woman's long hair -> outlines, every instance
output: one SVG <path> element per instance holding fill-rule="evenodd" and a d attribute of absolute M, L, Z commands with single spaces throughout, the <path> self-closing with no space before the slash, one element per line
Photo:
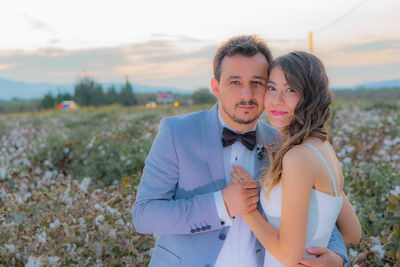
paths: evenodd
<path fill-rule="evenodd" d="M 317 57 L 309 53 L 296 51 L 280 57 L 273 61 L 269 68 L 270 72 L 274 68 L 280 68 L 283 72 L 287 82 L 291 89 L 296 91 L 299 95 L 300 99 L 294 111 L 294 117 L 288 126 L 286 126 L 282 132 L 282 139 L 280 144 L 277 149 L 273 150 L 267 148 L 270 165 L 269 170 L 266 171 L 262 177 L 262 188 L 268 187 L 266 193 L 267 200 L 270 190 L 281 182 L 282 168 L 282 161 L 285 153 L 293 147 L 302 143 L 308 138 L 313 137 L 319 138 L 323 141 L 327 141 L 327 134 L 326 123 L 330 116 L 330 106 L 333 96 L 329 89 L 328 80 L 323 64 Z"/>

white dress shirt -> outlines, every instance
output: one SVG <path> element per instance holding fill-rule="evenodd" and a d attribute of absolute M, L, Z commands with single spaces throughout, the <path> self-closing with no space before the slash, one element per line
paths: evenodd
<path fill-rule="evenodd" d="M 236 216 L 235 218 L 231 218 L 228 214 L 222 195 L 222 191 L 218 191 L 214 193 L 214 197 L 218 214 L 221 220 L 225 222 L 225 226 L 231 226 L 228 232 L 222 248 L 217 259 L 215 266 L 219 267 L 230 266 L 228 267 L 241 266 L 256 267 L 257 265 L 256 251 L 255 247 L 256 239 L 248 225 L 241 216 Z M 231 145 L 223 148 L 223 155 L 225 171 L 226 182 L 228 185 L 231 181 L 231 176 L 230 172 L 233 171 L 232 164 L 239 165 L 246 169 L 251 174 L 249 175 L 254 176 L 254 166 L 255 154 L 256 148 L 252 151 L 248 150 L 240 141 L 238 141 Z M 221 125 L 221 130 L 225 127 L 233 131 L 222 119 L 219 114 L 218 114 Z M 256 124 L 251 131 L 255 131 L 258 124 Z"/>

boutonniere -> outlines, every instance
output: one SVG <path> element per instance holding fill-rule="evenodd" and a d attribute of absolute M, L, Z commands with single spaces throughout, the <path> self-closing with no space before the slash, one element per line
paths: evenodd
<path fill-rule="evenodd" d="M 256 150 L 257 158 L 260 160 L 262 160 L 264 156 L 265 152 L 265 147 L 262 145 L 257 144 L 256 146 Z"/>

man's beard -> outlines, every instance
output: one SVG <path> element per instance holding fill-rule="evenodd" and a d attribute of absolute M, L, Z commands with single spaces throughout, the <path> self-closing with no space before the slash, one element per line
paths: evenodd
<path fill-rule="evenodd" d="M 253 118 L 246 120 L 241 119 L 232 114 L 229 113 L 222 103 L 221 104 L 225 114 L 231 119 L 235 122 L 239 124 L 249 124 L 257 120 L 261 114 L 262 112 L 262 111 L 257 115 Z M 251 100 L 247 102 L 246 101 L 242 101 L 238 103 L 235 105 L 235 109 L 240 105 L 253 105 L 257 107 L 255 108 L 258 108 L 258 104 L 256 101 L 252 100 Z"/>

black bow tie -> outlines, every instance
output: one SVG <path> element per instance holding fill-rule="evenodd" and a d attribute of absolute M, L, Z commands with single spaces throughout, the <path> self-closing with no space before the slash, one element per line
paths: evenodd
<path fill-rule="evenodd" d="M 224 127 L 223 132 L 222 139 L 223 147 L 229 146 L 233 144 L 233 143 L 237 141 L 241 141 L 243 145 L 247 148 L 252 151 L 253 150 L 256 143 L 256 132 L 254 131 L 247 132 L 243 134 L 240 134 L 232 131 Z"/>

